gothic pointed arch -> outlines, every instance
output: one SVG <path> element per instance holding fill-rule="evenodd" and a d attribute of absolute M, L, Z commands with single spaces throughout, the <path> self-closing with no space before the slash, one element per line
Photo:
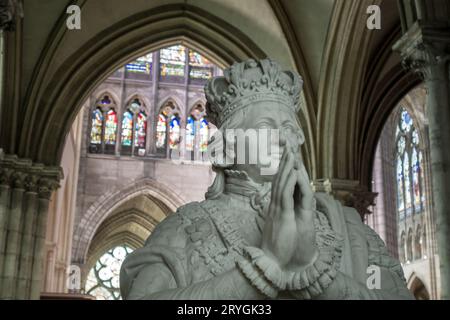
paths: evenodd
<path fill-rule="evenodd" d="M 162 183 L 149 178 L 139 179 L 117 190 L 112 190 L 104 194 L 95 201 L 87 210 L 81 221 L 77 225 L 74 231 L 74 241 L 72 253 L 72 261 L 83 264 L 86 260 L 88 247 L 94 236 L 96 231 L 100 225 L 108 216 L 112 212 L 117 208 L 131 199 L 135 198 L 140 195 L 145 195 L 150 197 L 161 209 L 165 216 L 169 215 L 186 202 L 182 195 L 176 192 L 173 187 L 169 187 Z"/>
<path fill-rule="evenodd" d="M 242 32 L 219 18 L 199 8 L 185 4 L 175 4 L 155 8 L 132 15 L 110 26 L 104 31 L 78 46 L 76 53 L 64 58 L 62 65 L 56 69 L 52 69 L 51 58 L 59 48 L 58 44 L 65 38 L 67 29 L 63 18 L 55 28 L 54 35 L 46 45 L 47 49 L 41 58 L 40 66 L 36 71 L 33 78 L 37 85 L 30 88 L 25 104 L 27 112 L 24 116 L 21 137 L 20 149 L 16 152 L 22 156 L 35 159 L 47 164 L 56 164 L 60 161 L 64 140 L 53 138 L 65 136 L 81 107 L 81 101 L 84 101 L 100 81 L 120 66 L 148 52 L 162 48 L 174 43 L 181 43 L 194 49 L 206 57 L 218 62 L 219 67 L 228 66 L 234 61 L 250 58 L 262 58 L 266 56 L 262 50 Z M 52 123 L 51 129 L 47 124 Z"/>

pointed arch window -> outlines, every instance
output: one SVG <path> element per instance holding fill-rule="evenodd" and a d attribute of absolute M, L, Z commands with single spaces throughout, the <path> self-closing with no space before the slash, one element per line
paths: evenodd
<path fill-rule="evenodd" d="M 94 146 L 101 146 L 102 142 L 103 130 L 103 121 L 104 119 L 102 111 L 100 108 L 96 108 L 92 113 L 91 128 L 90 140 L 90 144 Z"/>
<path fill-rule="evenodd" d="M 115 149 L 116 142 L 117 136 L 117 131 L 118 121 L 117 114 L 114 109 L 110 109 L 107 113 L 106 115 L 105 128 L 105 134 L 104 138 L 105 146 L 105 153 L 113 153 Z"/>
<path fill-rule="evenodd" d="M 160 113 L 158 117 L 157 129 L 156 146 L 159 150 L 165 148 L 166 142 L 167 121 L 167 117 L 164 113 Z"/>
<path fill-rule="evenodd" d="M 413 236 L 412 229 L 409 229 L 406 244 L 406 261 L 407 263 L 413 261 L 414 257 L 413 256 Z"/>
<path fill-rule="evenodd" d="M 89 153 L 113 153 L 117 142 L 117 138 L 118 118 L 115 110 L 116 106 L 111 99 L 109 95 L 105 95 L 97 101 L 95 109 L 91 112 L 90 140 L 89 138 Z"/>
<path fill-rule="evenodd" d="M 178 115 L 175 115 L 171 116 L 170 126 L 169 137 L 169 146 L 171 150 L 177 150 L 179 149 L 180 137 L 181 132 L 180 119 Z"/>
<path fill-rule="evenodd" d="M 207 151 L 209 136 L 209 125 L 206 119 L 204 118 L 203 117 L 200 121 L 200 144 L 199 148 L 201 153 L 206 153 Z"/>
<path fill-rule="evenodd" d="M 195 120 L 193 116 L 189 116 L 187 120 L 186 129 L 186 151 L 192 152 L 193 150 L 194 152 L 195 134 Z"/>
<path fill-rule="evenodd" d="M 112 248 L 102 255 L 91 269 L 88 274 L 85 287 L 86 294 L 94 296 L 98 300 L 121 300 L 120 289 L 120 269 L 123 262 L 128 255 L 134 250 L 127 246 L 123 245 Z"/>
<path fill-rule="evenodd" d="M 415 246 L 414 254 L 416 255 L 414 257 L 417 261 L 417 259 L 421 259 L 423 255 L 422 244 L 422 236 L 421 225 L 418 225 L 416 229 L 414 244 Z"/>
<path fill-rule="evenodd" d="M 206 114 L 205 107 L 201 104 L 197 104 L 192 110 L 190 115 L 187 120 L 186 127 L 186 158 L 193 160 L 198 160 L 202 159 L 207 150 L 210 130 L 208 121 L 206 119 Z"/>
<path fill-rule="evenodd" d="M 144 112 L 140 112 L 137 116 L 136 122 L 135 135 L 135 147 L 138 149 L 137 152 L 140 156 L 141 155 L 143 150 L 145 156 L 146 139 L 147 125 L 147 116 Z"/>
<path fill-rule="evenodd" d="M 402 107 L 396 129 L 396 136 L 397 146 L 396 150 L 397 156 L 397 206 L 400 222 L 414 213 L 419 214 L 424 210 L 425 194 L 424 196 L 423 155 L 420 144 L 420 137 L 410 114 Z"/>
<path fill-rule="evenodd" d="M 401 263 L 405 263 L 406 261 L 406 249 L 405 251 L 406 245 L 406 239 L 405 232 L 402 232 L 401 237 L 400 235 L 399 253 L 399 259 Z"/>
<path fill-rule="evenodd" d="M 158 119 L 156 131 L 156 145 L 158 154 L 163 155 L 170 158 L 173 150 L 180 150 L 181 134 L 181 122 L 179 114 L 179 110 L 173 101 L 168 101 L 162 109 L 158 116 Z"/>
<path fill-rule="evenodd" d="M 133 138 L 133 113 L 129 110 L 128 110 L 123 114 L 122 125 L 121 141 L 122 147 L 122 154 L 131 154 L 131 150 Z"/>

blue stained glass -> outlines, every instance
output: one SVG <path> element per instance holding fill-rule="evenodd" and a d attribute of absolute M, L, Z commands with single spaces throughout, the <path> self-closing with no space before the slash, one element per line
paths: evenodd
<path fill-rule="evenodd" d="M 179 144 L 180 140 L 180 120 L 176 116 L 172 116 L 170 123 L 169 142 L 170 149 L 178 149 Z"/>
<path fill-rule="evenodd" d="M 186 150 L 189 151 L 194 151 L 195 133 L 195 121 L 193 117 L 191 116 L 189 116 L 187 121 L 186 130 Z"/>
<path fill-rule="evenodd" d="M 131 112 L 128 111 L 124 113 L 124 115 L 122 123 L 122 145 L 125 146 L 131 146 L 132 144 L 133 130 L 133 116 Z"/>
<path fill-rule="evenodd" d="M 101 104 L 106 105 L 110 105 L 111 103 L 111 101 L 109 97 L 107 96 L 106 96 L 101 100 Z"/>
<path fill-rule="evenodd" d="M 397 150 L 399 154 L 403 154 L 405 152 L 406 146 L 406 140 L 404 136 L 402 136 L 398 141 L 398 143 Z"/>
<path fill-rule="evenodd" d="M 408 132 L 411 130 L 413 123 L 412 119 L 409 113 L 405 110 L 402 111 L 401 120 L 401 127 L 403 131 Z"/>
<path fill-rule="evenodd" d="M 412 207 L 412 203 L 411 192 L 412 188 L 411 187 L 410 168 L 410 164 L 409 157 L 407 153 L 405 153 L 404 158 L 403 166 L 404 174 L 405 195 L 405 207 L 407 211 L 408 212 Z"/>
<path fill-rule="evenodd" d="M 149 54 L 144 56 L 143 56 L 132 62 L 126 65 L 126 70 L 130 72 L 150 74 L 152 69 L 153 64 L 152 61 L 152 53 Z"/>
<path fill-rule="evenodd" d="M 397 200 L 398 210 L 402 212 L 405 208 L 404 197 L 404 180 L 403 171 L 402 160 L 400 156 L 397 160 Z"/>
<path fill-rule="evenodd" d="M 207 151 L 209 136 L 209 129 L 207 120 L 203 118 L 203 119 L 200 120 L 200 150 L 201 152 L 205 152 Z"/>

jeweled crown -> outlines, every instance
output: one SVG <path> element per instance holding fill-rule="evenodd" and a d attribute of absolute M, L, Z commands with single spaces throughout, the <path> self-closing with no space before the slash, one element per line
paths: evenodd
<path fill-rule="evenodd" d="M 216 77 L 209 80 L 205 87 L 206 98 L 208 102 L 206 106 L 209 120 L 219 127 L 235 112 L 253 103 L 260 101 L 270 101 L 279 103 L 289 108 L 296 113 L 299 111 L 299 103 L 303 82 L 301 77 L 296 73 L 289 71 L 282 71 L 278 63 L 269 59 L 259 60 L 261 61 L 250 60 L 233 64 L 229 69 L 225 70 L 223 77 Z"/>

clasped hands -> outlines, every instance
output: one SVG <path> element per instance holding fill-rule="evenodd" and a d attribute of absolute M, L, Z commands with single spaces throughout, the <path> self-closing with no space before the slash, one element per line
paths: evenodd
<path fill-rule="evenodd" d="M 288 148 L 286 148 L 281 159 L 278 172 L 273 181 L 272 186 L 271 201 L 262 236 L 262 240 L 261 249 L 267 257 L 277 263 L 282 272 L 289 273 L 297 273 L 301 272 L 317 260 L 318 250 L 316 243 L 316 235 L 314 222 L 315 216 L 313 205 L 313 194 L 305 167 L 298 157 Z"/>

